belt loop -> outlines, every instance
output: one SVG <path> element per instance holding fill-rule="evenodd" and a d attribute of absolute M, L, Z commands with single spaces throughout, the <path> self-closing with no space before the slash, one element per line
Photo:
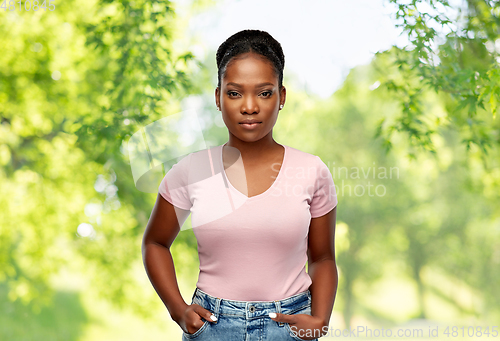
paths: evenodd
<path fill-rule="evenodd" d="M 275 299 L 274 303 L 276 307 L 277 313 L 281 313 L 281 302 L 276 300 Z M 279 327 L 285 326 L 283 322 L 278 322 Z"/>
<path fill-rule="evenodd" d="M 214 311 L 213 314 L 217 317 L 215 318 L 219 319 L 220 306 L 222 299 L 220 298 L 216 298 L 215 303 Z M 214 322 L 217 323 L 217 322 L 218 321 Z"/>

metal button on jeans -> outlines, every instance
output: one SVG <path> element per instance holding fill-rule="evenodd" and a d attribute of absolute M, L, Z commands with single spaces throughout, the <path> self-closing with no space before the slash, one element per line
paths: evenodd
<path fill-rule="evenodd" d="M 252 313 L 256 311 L 254 310 L 256 310 L 254 306 L 250 306 L 249 309 L 249 311 Z"/>

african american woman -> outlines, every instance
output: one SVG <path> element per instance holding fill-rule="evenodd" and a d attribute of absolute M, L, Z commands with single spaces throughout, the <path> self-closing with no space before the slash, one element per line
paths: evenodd
<path fill-rule="evenodd" d="M 218 84 L 215 90 L 215 103 L 228 130 L 229 140 L 224 144 L 191 153 L 181 158 L 167 173 L 160 184 L 157 199 L 143 237 L 142 251 L 145 268 L 153 286 L 174 320 L 183 331 L 182 340 L 272 341 L 287 340 L 316 340 L 327 333 L 338 284 L 334 244 L 337 198 L 334 182 L 328 167 L 318 156 L 276 142 L 271 135 L 279 113 L 285 105 L 286 89 L 283 84 L 284 55 L 280 44 L 269 33 L 258 30 L 243 30 L 229 37 L 217 50 Z M 198 281 L 189 305 L 183 300 L 177 282 L 170 247 L 189 214 L 197 242 L 200 265 Z"/>

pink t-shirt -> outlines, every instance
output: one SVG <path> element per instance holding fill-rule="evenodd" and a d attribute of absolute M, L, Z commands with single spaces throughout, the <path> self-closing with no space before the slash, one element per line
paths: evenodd
<path fill-rule="evenodd" d="M 222 161 L 222 145 L 191 153 L 181 159 L 166 174 L 159 187 L 159 193 L 174 206 L 190 211 L 193 230 L 197 240 L 200 265 L 199 277 L 196 286 L 201 290 L 215 297 L 243 301 L 270 301 L 283 299 L 307 290 L 312 282 L 306 270 L 308 233 L 311 219 L 325 215 L 337 206 L 337 196 L 332 176 L 327 166 L 319 157 L 285 145 L 285 154 L 281 168 L 274 182 L 267 191 L 249 198 L 234 187 L 225 175 L 232 169 L 244 169 L 241 157 L 224 172 Z"/>

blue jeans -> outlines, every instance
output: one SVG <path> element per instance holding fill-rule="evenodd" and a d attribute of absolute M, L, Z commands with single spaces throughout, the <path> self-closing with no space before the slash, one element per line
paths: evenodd
<path fill-rule="evenodd" d="M 311 315 L 311 295 L 309 290 L 300 293 L 282 300 L 259 302 L 228 300 L 214 297 L 196 288 L 192 298 L 191 304 L 197 304 L 212 312 L 217 318 L 217 322 L 209 322 L 205 320 L 203 326 L 193 334 L 183 333 L 182 340 L 213 341 L 304 341 L 290 327 L 289 323 L 275 322 L 267 315 L 272 312 L 286 314 L 306 314 Z M 317 341 L 317 338 L 310 341 Z"/>

